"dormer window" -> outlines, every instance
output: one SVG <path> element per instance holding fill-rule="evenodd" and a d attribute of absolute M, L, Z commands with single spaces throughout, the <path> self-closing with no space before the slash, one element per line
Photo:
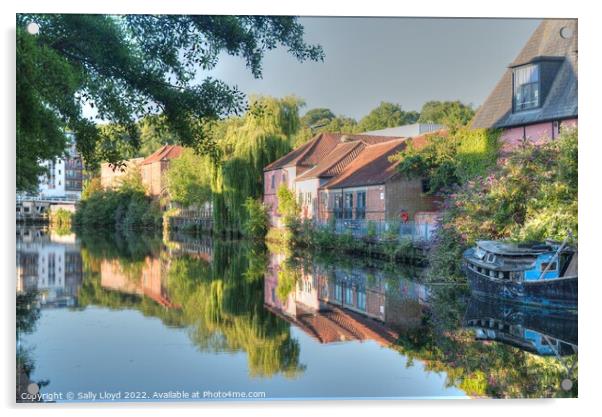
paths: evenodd
<path fill-rule="evenodd" d="M 536 108 L 540 106 L 540 77 L 539 64 L 531 64 L 515 68 L 513 74 L 513 108 L 515 112 L 518 112 Z"/>

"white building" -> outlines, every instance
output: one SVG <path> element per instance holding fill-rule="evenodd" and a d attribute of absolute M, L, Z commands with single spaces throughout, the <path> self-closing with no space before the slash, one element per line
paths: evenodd
<path fill-rule="evenodd" d="M 382 129 L 373 131 L 363 132 L 362 135 L 383 136 L 398 137 L 409 138 L 443 129 L 445 126 L 439 124 L 429 123 L 415 123 L 406 125 Z"/>
<path fill-rule="evenodd" d="M 83 174 L 83 165 L 82 160 L 76 148 L 75 139 L 73 134 L 67 133 L 69 140 L 69 146 L 67 150 L 65 158 L 59 158 L 54 161 L 45 161 L 40 164 L 48 169 L 47 174 L 41 176 L 39 182 L 39 196 L 43 199 L 73 200 L 78 201 L 81 197 Z"/>

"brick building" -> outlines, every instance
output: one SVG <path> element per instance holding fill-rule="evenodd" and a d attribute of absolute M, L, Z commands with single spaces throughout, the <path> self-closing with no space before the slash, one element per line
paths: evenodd
<path fill-rule="evenodd" d="M 101 183 L 104 188 L 113 188 L 118 187 L 122 178 L 135 169 L 139 169 L 143 184 L 150 196 L 158 197 L 162 194 L 165 188 L 165 182 L 164 175 L 168 168 L 171 160 L 179 157 L 182 153 L 184 148 L 177 145 L 164 145 L 146 158 L 134 158 L 125 162 L 125 166 L 121 169 L 115 169 L 108 163 L 101 164 Z"/>
<path fill-rule="evenodd" d="M 300 205 L 302 217 L 325 221 L 332 217 L 339 219 L 352 219 L 383 220 L 398 219 L 402 211 L 409 214 L 408 220 L 413 220 L 416 213 L 436 210 L 436 200 L 424 194 L 421 179 L 408 179 L 398 174 L 396 168 L 397 164 L 388 159 L 403 149 L 407 142 L 407 138 L 366 135 L 352 135 L 321 133 L 310 141 L 264 168 L 264 203 L 268 206 L 272 225 L 281 226 L 278 208 L 277 189 L 283 184 L 294 191 Z M 438 131 L 412 138 L 415 146 L 424 146 L 428 135 L 441 133 Z"/>
<path fill-rule="evenodd" d="M 416 213 L 435 210 L 437 202 L 435 198 L 426 194 L 423 188 L 423 182 L 420 178 L 409 179 L 397 172 L 397 162 L 392 162 L 389 158 L 398 153 L 406 146 L 406 139 L 398 139 L 369 146 L 335 178 L 323 185 L 320 192 L 319 203 L 320 219 L 327 219 L 332 216 L 338 219 L 371 220 L 399 219 L 402 213 L 406 213 L 409 221 L 414 219 Z M 425 143 L 425 135 L 414 139 L 415 146 Z"/>
<path fill-rule="evenodd" d="M 471 127 L 478 128 L 502 128 L 502 138 L 503 150 L 512 150 L 524 141 L 539 143 L 555 139 L 563 127 L 577 127 L 578 111 L 578 60 L 577 19 L 548 19 L 541 23 L 513 62 L 509 65 L 501 79 L 474 117 Z"/>

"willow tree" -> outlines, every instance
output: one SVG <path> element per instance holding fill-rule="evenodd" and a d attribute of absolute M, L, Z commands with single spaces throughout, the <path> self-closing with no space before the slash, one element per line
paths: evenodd
<path fill-rule="evenodd" d="M 260 198 L 263 191 L 263 168 L 291 150 L 293 138 L 299 127 L 299 109 L 304 103 L 296 97 L 286 97 L 282 99 L 267 97 L 253 97 L 251 101 L 250 109 L 243 117 L 230 119 L 218 125 L 215 133 L 219 151 L 219 160 L 215 163 L 212 183 L 214 220 L 214 230 L 218 232 L 240 232 L 247 216 L 244 205 L 247 198 Z"/>

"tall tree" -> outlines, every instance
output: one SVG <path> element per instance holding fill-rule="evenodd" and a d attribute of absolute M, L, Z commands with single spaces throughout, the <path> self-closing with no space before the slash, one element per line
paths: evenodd
<path fill-rule="evenodd" d="M 381 129 L 415 123 L 419 117 L 419 113 L 415 111 L 404 111 L 399 104 L 397 104 L 386 102 L 381 102 L 379 106 L 372 110 L 370 113 L 360 120 L 357 128 L 358 132 L 362 132 Z"/>
<path fill-rule="evenodd" d="M 315 108 L 307 111 L 305 115 L 301 119 L 301 123 L 303 127 L 313 128 L 317 128 L 325 125 L 335 118 L 334 113 L 330 109 L 324 108 Z"/>
<path fill-rule="evenodd" d="M 17 19 L 17 82 L 16 86 L 17 182 L 17 190 L 31 190 L 37 188 L 37 178 L 44 170 L 38 165 L 41 160 L 57 158 L 63 154 L 66 140 L 64 130 L 69 129 L 76 135 L 78 148 L 88 165 L 103 160 L 118 164 L 123 157 L 113 141 L 104 141 L 93 120 L 83 115 L 82 106 L 93 108 L 101 120 L 123 126 L 128 134 L 122 136 L 134 150 L 140 146 L 139 129 L 135 120 L 150 114 L 163 113 L 166 127 L 177 134 L 179 142 L 200 151 L 212 151 L 205 122 L 233 113 L 239 113 L 245 108 L 244 97 L 240 91 L 218 80 L 209 77 L 198 82 L 195 78 L 199 69 L 208 70 L 216 66 L 221 52 L 242 57 L 255 78 L 261 77 L 263 53 L 279 46 L 284 47 L 300 61 L 324 59 L 321 46 L 307 45 L 303 39 L 303 27 L 295 17 L 264 16 L 90 15 L 64 14 L 18 14 Z M 30 23 L 36 23 L 40 32 L 26 30 Z"/>
<path fill-rule="evenodd" d="M 316 134 L 324 132 L 337 133 L 356 133 L 357 129 L 357 123 L 355 119 L 344 116 L 336 116 L 329 120 L 325 119 L 316 123 L 311 127 L 304 123 L 302 117 L 301 122 L 301 127 L 295 136 L 294 140 L 293 147 L 297 147 L 305 143 L 315 136 Z"/>
<path fill-rule="evenodd" d="M 442 124 L 452 129 L 455 129 L 467 125 L 473 117 L 475 112 L 472 106 L 464 104 L 459 101 L 430 101 L 423 104 L 418 121 L 422 123 L 433 123 Z"/>
<path fill-rule="evenodd" d="M 296 97 L 287 97 L 280 99 L 265 97 L 251 98 L 251 107 L 244 117 L 232 118 L 218 124 L 214 132 L 220 155 L 215 167 L 215 172 L 212 184 L 214 230 L 220 232 L 240 232 L 247 216 L 244 204 L 248 197 L 255 198 L 261 197 L 263 189 L 263 170 L 265 166 L 282 156 L 291 150 L 294 136 L 300 128 L 299 109 L 304 103 Z"/>

